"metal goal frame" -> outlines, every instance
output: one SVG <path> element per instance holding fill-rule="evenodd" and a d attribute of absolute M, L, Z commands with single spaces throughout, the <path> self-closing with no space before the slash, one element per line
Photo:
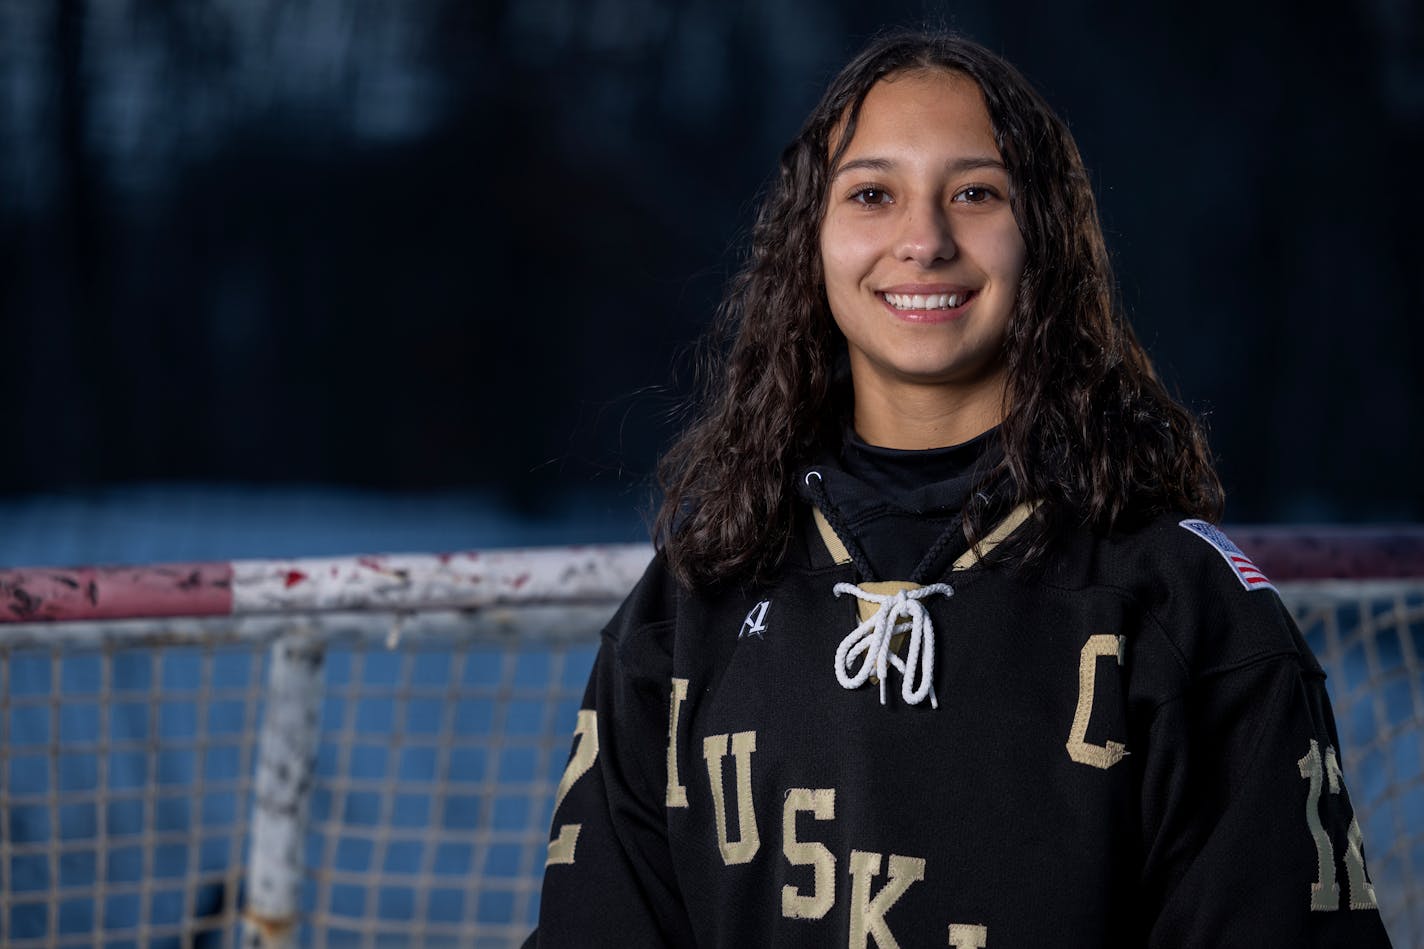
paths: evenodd
<path fill-rule="evenodd" d="M 518 945 L 534 922 L 553 797 L 600 630 L 652 556 L 646 544 L 617 546 L 122 567 L 0 569 L 0 938 L 12 947 Z M 1342 764 L 1368 847 L 1367 858 L 1388 927 L 1398 946 L 1424 942 L 1424 529 L 1234 529 L 1229 532 L 1276 584 L 1326 671 L 1345 752 Z"/>

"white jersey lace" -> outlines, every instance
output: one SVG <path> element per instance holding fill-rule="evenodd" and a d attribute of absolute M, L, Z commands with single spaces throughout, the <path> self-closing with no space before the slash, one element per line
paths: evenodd
<path fill-rule="evenodd" d="M 837 680 L 846 689 L 859 688 L 873 673 L 878 677 L 881 705 L 885 704 L 888 667 L 894 666 L 902 676 L 902 698 L 909 704 L 919 704 L 928 694 L 932 707 L 937 708 L 937 699 L 933 690 L 935 639 L 932 619 L 919 600 L 932 595 L 953 596 L 950 584 L 938 583 L 890 594 L 872 593 L 852 583 L 842 582 L 835 585 L 834 592 L 837 597 L 844 593 L 878 606 L 877 610 L 843 639 L 837 649 L 835 660 Z M 908 631 L 910 638 L 905 660 L 891 651 L 891 636 Z M 851 670 L 858 658 L 860 667 L 852 674 Z"/>

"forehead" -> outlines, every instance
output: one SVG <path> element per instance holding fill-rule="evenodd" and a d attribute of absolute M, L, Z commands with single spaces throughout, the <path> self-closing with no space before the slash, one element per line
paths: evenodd
<path fill-rule="evenodd" d="M 844 157 L 853 158 L 869 149 L 930 147 L 981 152 L 998 155 L 994 132 L 981 90 L 973 80 L 963 74 L 941 69 L 930 68 L 896 74 L 880 80 L 868 91 L 857 116 L 856 128 Z M 831 140 L 837 142 L 844 127 L 843 122 Z"/>

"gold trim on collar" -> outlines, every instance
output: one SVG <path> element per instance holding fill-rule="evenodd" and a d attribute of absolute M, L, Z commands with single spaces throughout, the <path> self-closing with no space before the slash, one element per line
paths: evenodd
<path fill-rule="evenodd" d="M 952 572 L 967 569 L 982 560 L 1020 526 L 1024 523 L 1036 508 L 1036 503 L 1024 502 L 1015 507 L 996 527 L 981 539 L 977 545 L 964 553 L 952 565 Z"/>
<path fill-rule="evenodd" d="M 839 565 L 850 563 L 852 559 L 847 549 L 830 524 L 821 510 L 813 505 L 813 515 L 819 534 L 835 563 Z"/>
<path fill-rule="evenodd" d="M 961 571 L 978 563 L 1026 521 L 1037 506 L 1036 502 L 1024 502 L 1015 507 L 996 527 L 981 539 L 978 545 L 962 554 L 952 565 L 952 571 Z M 829 554 L 837 565 L 849 564 L 852 559 L 845 545 L 836 533 L 821 510 L 813 505 L 813 516 L 820 536 Z"/>

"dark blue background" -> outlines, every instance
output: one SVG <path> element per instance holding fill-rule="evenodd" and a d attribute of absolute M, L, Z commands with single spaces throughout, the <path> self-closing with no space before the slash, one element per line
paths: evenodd
<path fill-rule="evenodd" d="M 926 18 L 960 28 L 1015 61 L 1070 123 L 1094 177 L 1127 308 L 1168 383 L 1207 418 L 1229 492 L 1229 521 L 1396 521 L 1424 519 L 1419 374 L 1424 296 L 1419 233 L 1424 142 L 1424 15 L 1415 4 L 1061 3 L 631 0 L 199 2 L 0 0 L 0 318 L 7 369 L 0 377 L 6 447 L 0 477 L 7 512 L 53 503 L 54 492 L 121 507 L 134 490 L 158 498 L 172 485 L 222 485 L 228 496 L 302 489 L 371 492 L 373 510 L 394 494 L 475 497 L 521 522 L 557 523 L 573 507 L 600 513 L 569 540 L 636 536 L 654 455 L 674 429 L 672 409 L 690 386 L 688 346 L 708 320 L 777 155 L 836 68 L 878 27 Z M 476 546 L 496 540 L 458 528 L 420 544 Z M 346 551 L 391 546 L 374 534 L 342 541 Z M 25 547 L 4 559 L 36 562 L 46 551 Z M 214 541 L 206 556 L 231 556 L 237 545 Z"/>

